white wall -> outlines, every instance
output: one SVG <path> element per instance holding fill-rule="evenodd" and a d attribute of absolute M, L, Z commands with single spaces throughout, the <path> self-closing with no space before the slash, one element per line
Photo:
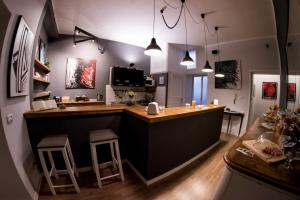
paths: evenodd
<path fill-rule="evenodd" d="M 150 74 L 158 73 L 163 72 L 167 72 L 168 70 L 167 66 L 168 66 L 167 62 L 168 50 L 168 45 L 166 44 L 162 44 L 164 45 L 160 45 L 160 46 L 162 50 L 162 55 L 158 56 L 153 56 L 151 57 L 150 66 Z"/>
<path fill-rule="evenodd" d="M 240 41 L 235 41 L 223 43 L 220 44 L 221 50 L 220 49 L 221 60 L 228 60 L 235 59 L 241 64 L 242 76 L 242 89 L 238 90 L 222 89 L 215 89 L 214 78 L 214 73 L 208 74 L 208 97 L 207 102 L 210 103 L 214 98 L 219 99 L 219 104 L 225 105 L 233 110 L 244 112 L 245 116 L 242 129 L 242 134 L 246 129 L 250 104 L 251 78 L 251 73 L 258 72 L 279 73 L 277 47 L 277 43 L 275 37 L 271 37 L 269 38 L 257 38 Z M 197 68 L 192 70 L 183 71 L 180 73 L 185 73 L 189 77 L 198 74 L 203 74 L 201 70 L 205 63 L 205 54 L 204 49 L 199 47 L 197 54 Z M 173 66 L 171 63 L 178 62 L 178 53 L 174 53 L 174 49 L 172 45 L 169 46 L 168 69 L 170 72 L 174 71 L 178 72 L 178 68 Z M 216 49 L 218 45 L 210 45 L 208 48 L 208 58 L 211 65 L 213 68 L 216 57 L 211 54 L 211 50 Z M 239 126 L 239 118 L 233 118 L 232 134 L 237 135 Z M 186 95 L 185 100 L 190 101 L 191 91 L 189 87 L 192 87 L 190 80 L 187 80 L 185 84 L 187 84 L 185 94 Z M 225 117 L 222 131 L 226 132 L 227 125 L 227 121 Z M 235 104 L 233 102 L 235 94 L 237 95 L 237 100 Z M 184 51 L 178 48 L 176 51 Z M 266 48 L 267 42 L 270 47 Z"/>
<path fill-rule="evenodd" d="M 7 199 L 37 199 L 38 195 L 34 189 L 30 179 L 27 174 L 28 169 L 23 166 L 27 165 L 28 158 L 33 158 L 25 121 L 22 114 L 30 109 L 29 100 L 29 96 L 24 97 L 12 98 L 7 98 L 7 81 L 9 52 L 15 25 L 16 25 L 17 18 L 15 14 L 22 15 L 33 33 L 36 34 L 45 2 L 44 0 L 29 0 L 25 1 L 21 0 L 2 0 L 8 9 L 13 15 L 9 20 L 9 24 L 5 34 L 5 39 L 3 45 L 1 45 L 2 50 L 1 54 L 0 73 L 1 79 L 0 89 L 1 97 L 0 95 L 1 116 L 3 132 L 0 138 L 5 138 L 7 146 L 6 152 L 11 154 L 5 156 L 13 160 L 13 166 L 6 162 L 5 157 L 1 157 L 1 165 L 7 165 L 16 169 L 16 173 L 9 171 L 13 174 L 7 174 L 10 178 L 15 179 L 16 186 L 7 191 L 4 198 Z M 6 116 L 11 113 L 13 117 L 13 121 L 10 125 L 6 121 Z M 1 177 L 1 188 L 6 185 L 9 179 L 4 179 Z M 31 168 L 34 161 L 31 160 Z M 29 89 L 29 82 L 26 87 Z"/>

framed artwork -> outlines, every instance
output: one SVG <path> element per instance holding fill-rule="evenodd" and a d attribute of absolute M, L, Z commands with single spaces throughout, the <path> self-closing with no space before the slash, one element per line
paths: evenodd
<path fill-rule="evenodd" d="M 10 58 L 9 77 L 9 87 L 8 89 L 9 97 L 25 96 L 28 95 L 29 85 L 28 78 L 29 80 L 29 73 L 31 61 L 32 51 L 33 46 L 34 36 L 23 18 L 20 15 L 19 19 L 14 38 L 12 46 Z"/>
<path fill-rule="evenodd" d="M 296 100 L 296 83 L 288 83 L 288 91 L 287 89 L 288 95 L 288 101 L 295 102 Z"/>
<path fill-rule="evenodd" d="M 277 99 L 277 82 L 263 82 L 262 85 L 262 98 L 265 99 Z"/>
<path fill-rule="evenodd" d="M 40 38 L 39 41 L 39 61 L 44 64 L 46 63 L 46 45 L 44 41 Z"/>
<path fill-rule="evenodd" d="M 87 59 L 75 58 L 68 58 L 67 61 L 65 84 L 66 89 L 94 89 L 95 87 L 96 67 L 96 59 L 86 60 Z"/>
<path fill-rule="evenodd" d="M 241 89 L 242 85 L 241 83 L 242 83 L 241 67 L 239 63 L 235 60 L 229 60 L 225 61 L 215 62 L 215 73 L 220 73 L 224 74 L 224 77 L 220 78 L 221 77 L 215 77 L 215 88 L 220 89 Z"/>

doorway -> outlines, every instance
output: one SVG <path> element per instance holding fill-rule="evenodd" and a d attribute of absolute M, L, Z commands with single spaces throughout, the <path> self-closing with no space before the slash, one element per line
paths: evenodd
<path fill-rule="evenodd" d="M 208 79 L 206 75 L 198 75 L 193 77 L 193 99 L 195 99 L 198 106 L 199 105 L 205 105 L 207 102 L 207 85 Z"/>

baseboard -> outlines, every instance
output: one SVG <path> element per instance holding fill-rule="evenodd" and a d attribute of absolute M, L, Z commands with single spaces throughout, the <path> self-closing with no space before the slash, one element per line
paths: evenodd
<path fill-rule="evenodd" d="M 220 143 L 220 140 L 219 140 L 213 144 L 206 149 L 189 160 L 180 165 L 173 169 L 164 173 L 161 175 L 156 177 L 149 180 L 146 180 L 140 172 L 131 164 L 129 160 L 125 159 L 125 161 L 130 167 L 137 175 L 142 181 L 143 182 L 148 186 L 165 178 L 171 175 L 187 166 L 193 162 L 206 154 L 214 148 Z"/>

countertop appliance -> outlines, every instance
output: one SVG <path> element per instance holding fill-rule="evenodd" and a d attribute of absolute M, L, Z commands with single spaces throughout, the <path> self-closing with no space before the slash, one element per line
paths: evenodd
<path fill-rule="evenodd" d="M 147 114 L 148 113 L 150 115 L 155 115 L 159 114 L 159 107 L 157 102 L 152 102 L 148 104 Z"/>
<path fill-rule="evenodd" d="M 155 80 L 151 77 L 147 77 L 145 81 L 145 86 L 148 87 L 154 87 L 155 85 Z"/>

